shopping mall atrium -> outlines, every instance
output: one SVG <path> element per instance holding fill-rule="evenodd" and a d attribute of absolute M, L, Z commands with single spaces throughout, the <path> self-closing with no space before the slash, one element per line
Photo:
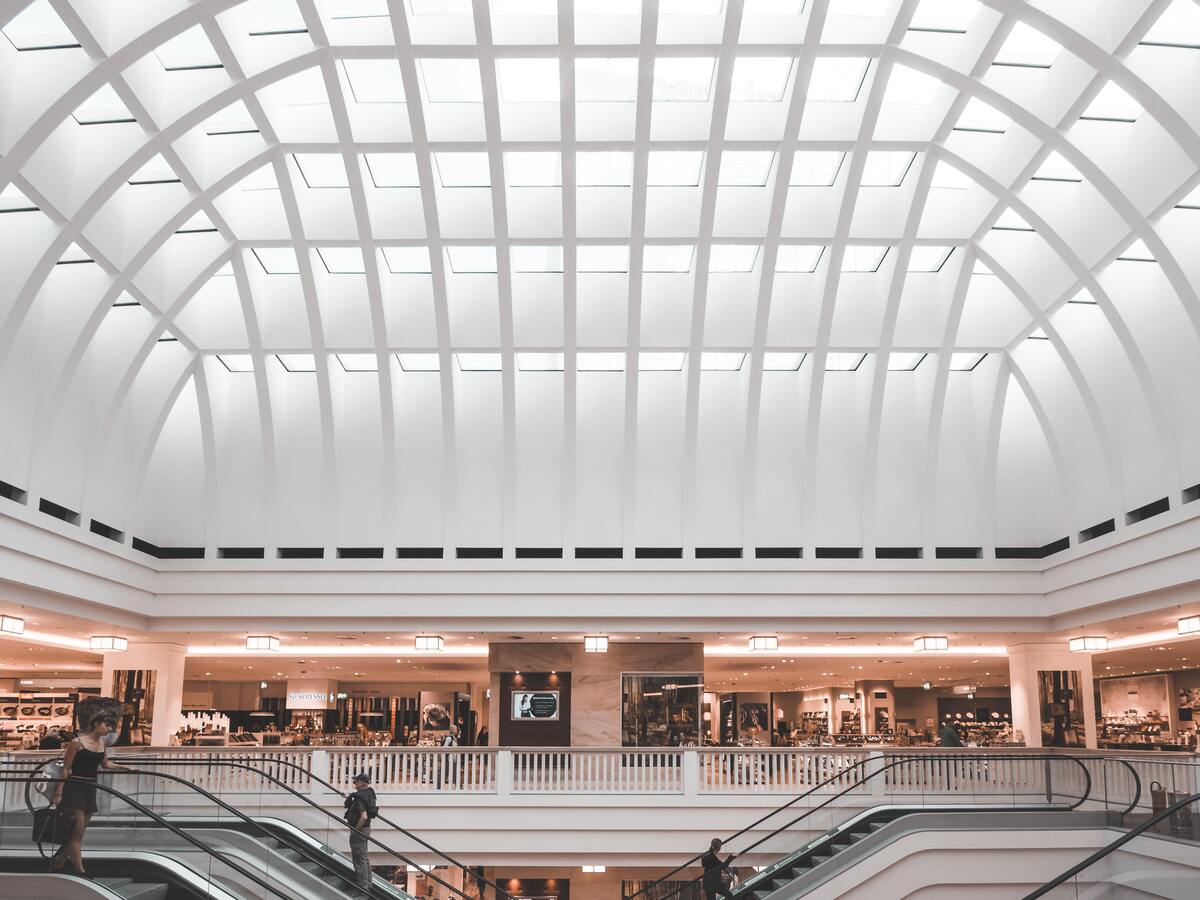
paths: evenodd
<path fill-rule="evenodd" d="M 1200 876 L 1200 1 L 1167 0 L 9 0 L 0 4 L 0 748 L 0 897 L 34 900 L 716 900 L 1199 897 Z"/>

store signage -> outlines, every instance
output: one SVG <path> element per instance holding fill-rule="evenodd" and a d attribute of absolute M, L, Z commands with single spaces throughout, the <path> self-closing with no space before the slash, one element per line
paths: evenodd
<path fill-rule="evenodd" d="M 512 694 L 512 719 L 519 721 L 557 721 L 559 717 L 559 691 L 518 691 L 514 690 Z"/>
<path fill-rule="evenodd" d="M 326 680 L 298 679 L 289 679 L 287 683 L 286 700 L 286 708 L 304 710 L 327 709 L 334 705 L 336 697 L 336 683 Z"/>

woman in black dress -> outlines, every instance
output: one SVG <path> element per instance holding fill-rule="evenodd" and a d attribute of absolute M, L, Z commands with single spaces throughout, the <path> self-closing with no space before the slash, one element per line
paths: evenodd
<path fill-rule="evenodd" d="M 125 772 L 133 771 L 108 759 L 106 737 L 115 731 L 118 722 L 111 712 L 103 711 L 93 716 L 85 729 L 67 745 L 64 758 L 64 781 L 59 782 L 53 802 L 60 812 L 68 813 L 72 820 L 72 834 L 52 858 L 51 865 L 53 871 L 62 871 L 69 861 L 73 873 L 86 878 L 81 853 L 83 838 L 92 816 L 97 810 L 97 789 L 95 784 L 98 772 L 102 768 L 108 771 Z"/>

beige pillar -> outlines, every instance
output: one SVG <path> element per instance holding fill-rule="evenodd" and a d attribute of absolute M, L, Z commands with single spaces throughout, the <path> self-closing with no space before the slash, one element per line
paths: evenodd
<path fill-rule="evenodd" d="M 113 691 L 113 673 L 118 670 L 155 670 L 153 717 L 151 737 L 151 746 L 168 746 L 170 735 L 178 730 L 181 717 L 186 646 L 168 643 L 148 643 L 136 644 L 131 642 L 127 652 L 104 652 L 101 691 L 106 696 L 111 696 Z"/>
<path fill-rule="evenodd" d="M 1008 648 L 1014 729 L 1023 732 L 1026 747 L 1043 747 L 1041 699 L 1039 687 L 1040 672 L 1069 671 L 1079 672 L 1078 687 L 1079 695 L 1070 702 L 1078 703 L 1082 709 L 1086 747 L 1095 749 L 1097 744 L 1092 661 L 1091 653 L 1071 653 L 1064 642 L 1014 645 Z"/>

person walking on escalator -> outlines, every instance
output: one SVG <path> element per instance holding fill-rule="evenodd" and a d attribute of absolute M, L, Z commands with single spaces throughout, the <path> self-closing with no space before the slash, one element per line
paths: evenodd
<path fill-rule="evenodd" d="M 58 782 L 52 802 L 60 814 L 71 818 L 71 834 L 51 859 L 51 870 L 57 872 L 64 872 L 69 861 L 72 874 L 86 878 L 81 854 L 84 835 L 93 815 L 98 810 L 96 780 L 100 769 L 112 772 L 129 772 L 133 770 L 112 762 L 107 755 L 109 736 L 115 734 L 118 720 L 110 708 L 99 707 L 99 711 L 82 720 L 86 723 L 77 736 L 66 747 L 63 763 L 63 780 Z"/>
<path fill-rule="evenodd" d="M 374 790 L 370 786 L 370 775 L 362 771 L 353 777 L 354 791 L 345 798 L 345 820 L 350 827 L 349 843 L 357 881 L 359 886 L 369 894 L 372 876 L 369 856 L 368 843 L 370 832 L 370 823 L 378 814 L 377 798 Z"/>
<path fill-rule="evenodd" d="M 702 879 L 702 887 L 706 896 L 706 900 L 714 900 L 719 895 L 725 898 L 732 898 L 732 892 L 730 888 L 731 876 L 728 870 L 729 865 L 736 856 L 731 853 L 723 862 L 718 855 L 722 847 L 722 841 L 718 838 L 712 838 L 708 852 L 701 857 L 701 861 L 704 871 Z"/>

